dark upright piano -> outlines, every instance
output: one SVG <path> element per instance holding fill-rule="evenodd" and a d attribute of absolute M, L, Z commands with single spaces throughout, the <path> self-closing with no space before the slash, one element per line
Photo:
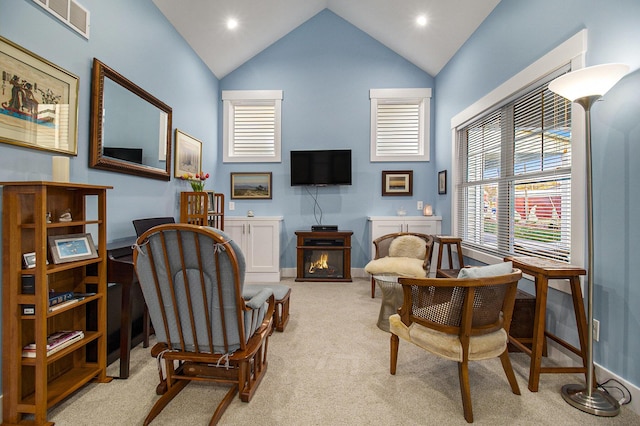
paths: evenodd
<path fill-rule="evenodd" d="M 145 313 L 145 305 L 144 300 L 133 265 L 133 251 L 132 246 L 136 241 L 136 237 L 131 237 L 117 240 L 107 244 L 107 257 L 108 261 L 107 272 L 108 289 L 107 294 L 107 359 L 108 365 L 120 357 L 120 369 L 119 378 L 124 379 L 129 377 L 130 357 L 130 349 L 144 341 L 144 347 L 148 347 L 149 325 L 148 317 Z"/>

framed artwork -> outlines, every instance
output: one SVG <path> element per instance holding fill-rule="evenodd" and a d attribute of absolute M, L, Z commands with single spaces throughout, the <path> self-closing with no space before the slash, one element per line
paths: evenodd
<path fill-rule="evenodd" d="M 202 170 L 202 142 L 195 138 L 177 129 L 175 131 L 175 139 L 176 143 L 175 156 L 174 177 L 180 177 L 186 175 L 194 175 L 198 173 Z"/>
<path fill-rule="evenodd" d="M 438 194 L 446 194 L 447 190 L 447 172 L 448 171 L 444 170 L 438 173 Z"/>
<path fill-rule="evenodd" d="M 255 172 L 253 173 L 231 173 L 231 199 L 272 199 L 272 172 Z"/>
<path fill-rule="evenodd" d="M 208 213 L 215 213 L 215 192 L 211 190 L 206 190 L 207 195 L 208 201 Z"/>
<path fill-rule="evenodd" d="M 23 254 L 23 260 L 25 268 L 29 269 L 34 268 L 35 268 L 36 264 L 36 256 L 35 252 L 30 252 L 32 253 L 27 253 Z"/>
<path fill-rule="evenodd" d="M 41 150 L 77 155 L 78 77 L 8 40 L 0 36 L 0 70 L 1 74 L 0 107 L 0 142 Z"/>
<path fill-rule="evenodd" d="M 96 258 L 98 257 L 96 249 L 92 239 L 91 234 L 85 233 L 77 234 L 49 236 L 49 244 L 53 262 L 57 264 L 81 260 Z"/>
<path fill-rule="evenodd" d="M 412 185 L 412 179 L 413 173 L 412 169 L 407 171 L 382 171 L 382 196 L 411 196 L 413 188 Z"/>

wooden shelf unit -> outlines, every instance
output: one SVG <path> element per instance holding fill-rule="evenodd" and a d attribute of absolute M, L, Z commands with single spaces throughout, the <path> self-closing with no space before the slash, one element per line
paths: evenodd
<path fill-rule="evenodd" d="M 190 191 L 186 191 L 180 193 L 180 222 L 204 226 L 210 226 L 224 231 L 224 194 L 207 191 L 198 192 Z"/>
<path fill-rule="evenodd" d="M 3 212 L 3 335 L 2 339 L 3 365 L 3 424 L 25 423 L 25 415 L 32 415 L 29 424 L 51 424 L 47 419 L 47 410 L 90 381 L 105 382 L 112 380 L 106 374 L 106 191 L 112 187 L 70 183 L 40 182 L 2 182 Z M 90 233 L 96 238 L 97 258 L 54 264 L 49 252 L 48 237 Z M 46 355 L 47 335 L 61 330 L 82 330 L 85 334 L 84 338 L 49 356 Z M 50 312 L 48 304 L 49 289 L 96 294 L 61 309 Z M 23 276 L 34 276 L 35 294 L 22 294 Z M 22 358 L 22 348 L 32 342 L 36 343 L 36 358 Z M 23 254 L 35 252 L 36 266 L 30 269 L 24 269 Z M 35 315 L 22 315 L 22 304 L 35 305 Z M 59 222 L 57 218 L 68 208 L 73 218 L 71 222 Z M 46 223 L 46 212 L 51 212 L 53 223 Z"/>

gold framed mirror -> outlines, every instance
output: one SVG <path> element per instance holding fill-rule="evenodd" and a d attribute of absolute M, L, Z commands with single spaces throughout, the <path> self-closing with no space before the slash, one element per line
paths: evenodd
<path fill-rule="evenodd" d="M 169 181 L 171 176 L 171 147 L 172 109 L 167 105 L 94 57 L 93 63 L 92 80 L 90 131 L 90 156 L 89 167 L 128 174 Z"/>

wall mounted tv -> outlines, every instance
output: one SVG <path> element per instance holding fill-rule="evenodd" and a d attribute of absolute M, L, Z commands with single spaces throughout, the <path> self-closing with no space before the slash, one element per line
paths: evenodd
<path fill-rule="evenodd" d="M 142 164 L 143 156 L 143 148 L 125 148 L 107 147 L 103 147 L 103 155 L 110 157 L 119 159 L 139 164 Z"/>
<path fill-rule="evenodd" d="M 307 150 L 305 151 L 290 151 L 291 171 L 291 186 L 312 185 L 320 186 L 331 185 L 352 185 L 351 150 Z"/>

